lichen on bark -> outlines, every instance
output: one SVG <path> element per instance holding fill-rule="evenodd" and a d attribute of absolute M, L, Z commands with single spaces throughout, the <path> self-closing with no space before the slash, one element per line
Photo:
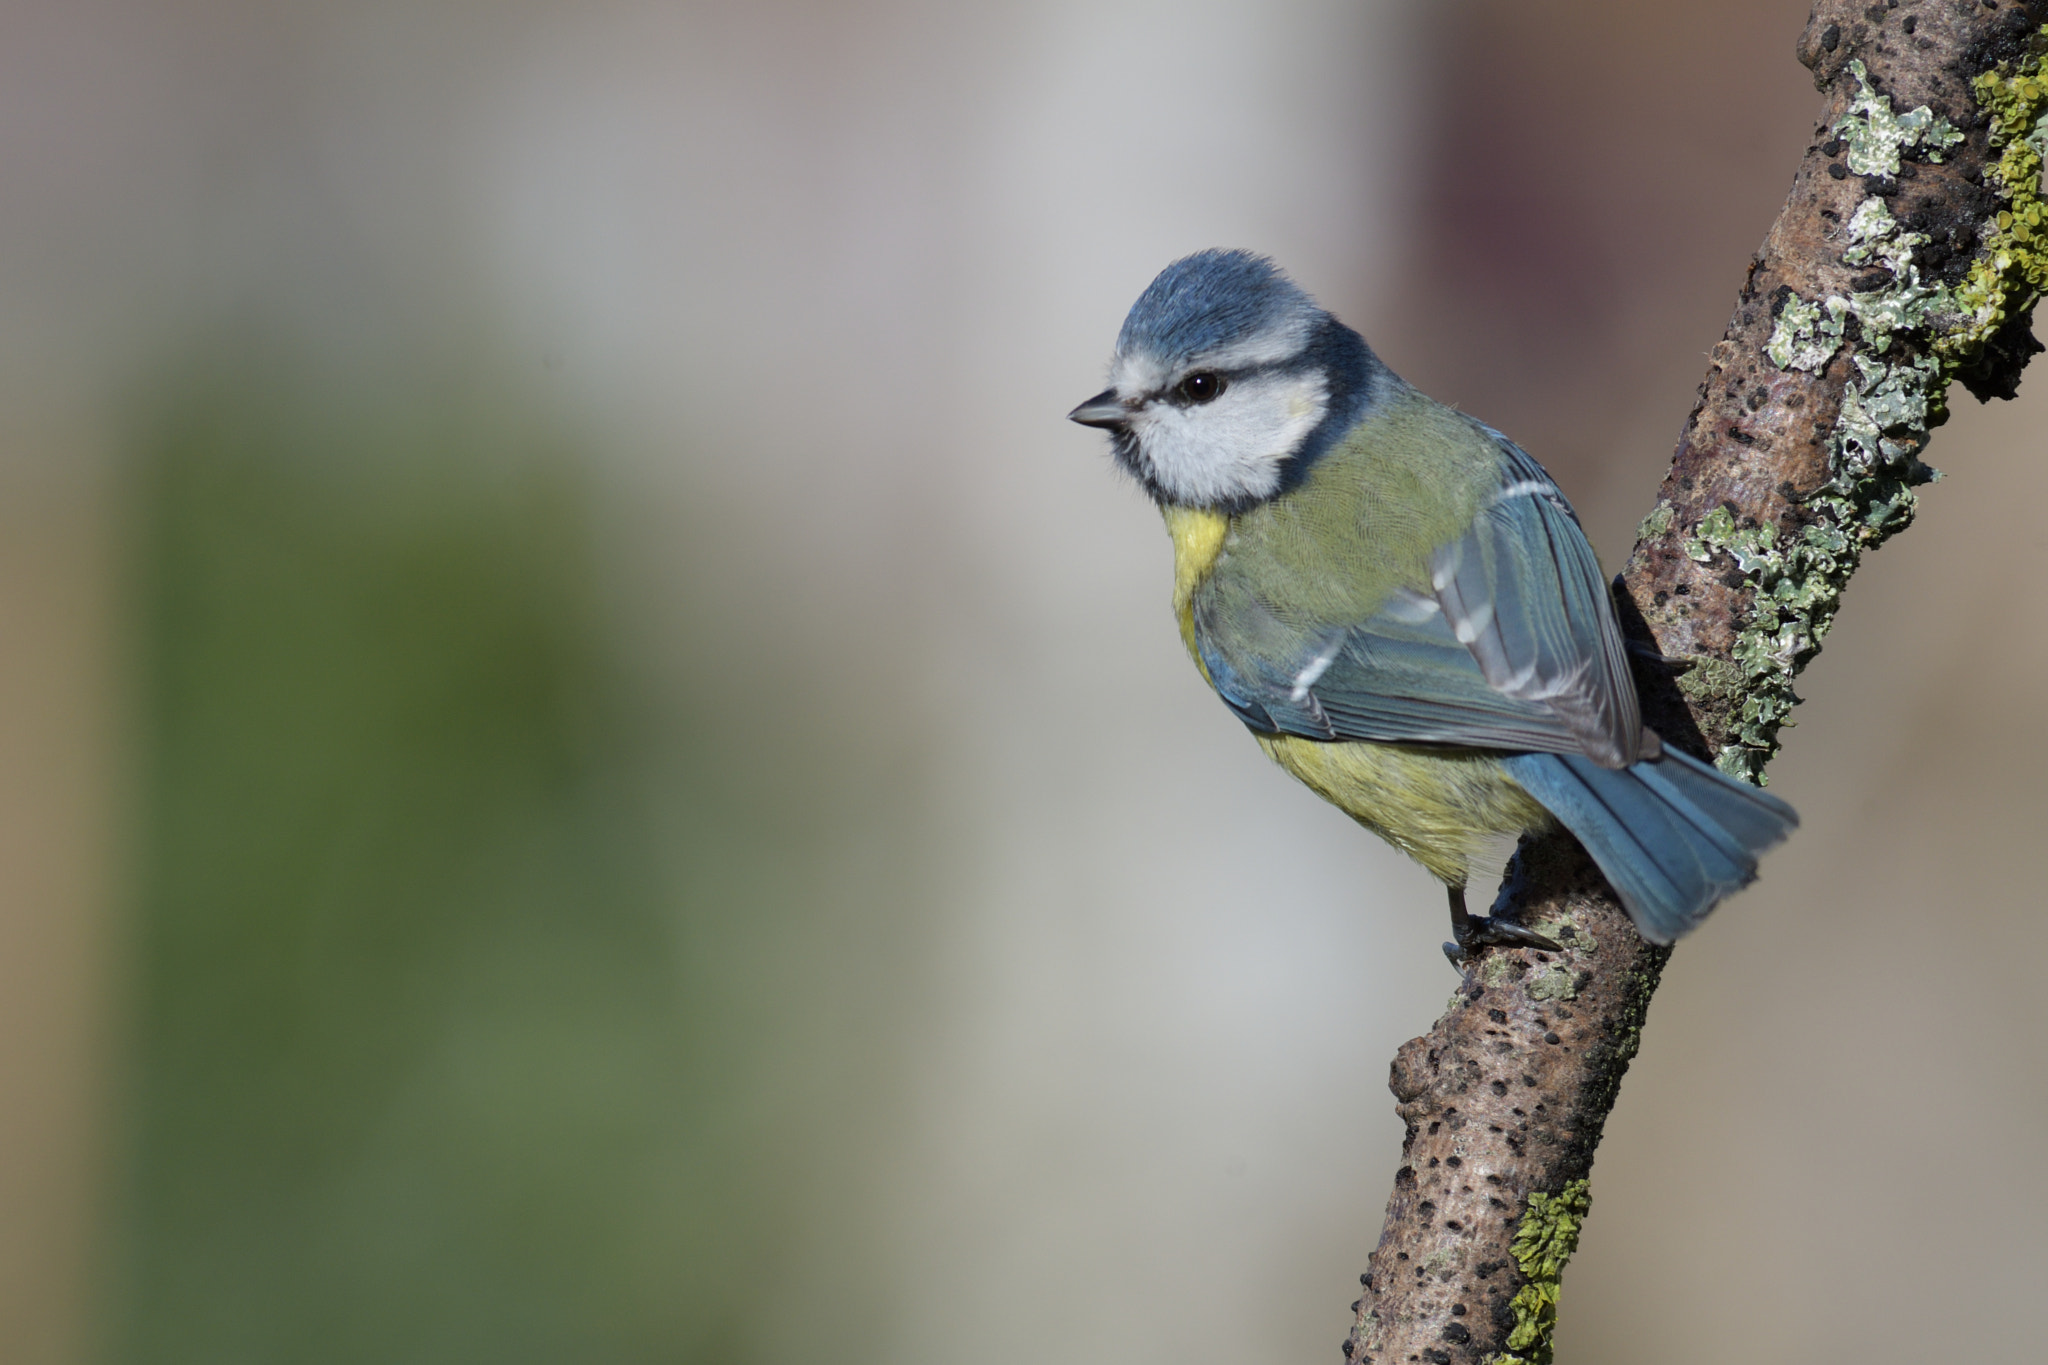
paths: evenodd
<path fill-rule="evenodd" d="M 1778 369 L 1819 372 L 1846 350 L 1851 364 L 1827 447 L 1829 480 L 1807 498 L 1812 517 L 1794 533 L 1767 521 L 1740 527 L 1725 507 L 1708 512 L 1685 542 L 1686 553 L 1703 564 L 1732 563 L 1752 592 L 1747 618 L 1730 652 L 1741 673 L 1725 691 L 1736 707 L 1716 764 L 1732 775 L 1760 784 L 1786 718 L 1798 703 L 1793 680 L 1819 650 L 1839 609 L 1841 594 L 1865 554 L 1910 524 L 1917 509 L 1917 487 L 1939 476 L 1918 460 L 1932 429 L 1945 420 L 1947 387 L 1975 363 L 2012 316 L 2028 316 L 2048 276 L 2040 248 L 2048 243 L 2040 194 L 2042 117 L 2048 94 L 2037 50 L 1975 77 L 1971 86 L 1990 118 L 1988 144 L 2002 155 L 1981 172 L 2007 205 L 1983 221 L 1983 243 L 1959 286 L 1924 276 L 1914 256 L 1932 237 L 1901 225 L 1880 193 L 1865 196 L 1841 230 L 1840 264 L 1867 271 L 1852 289 L 1813 300 L 1783 292 L 1765 354 Z M 1914 155 L 1935 163 L 1965 135 L 1924 103 L 1901 115 L 1872 85 L 1865 63 L 1853 58 L 1844 69 L 1856 85 L 1846 110 L 1828 126 L 1847 169 L 1886 186 Z"/>
<path fill-rule="evenodd" d="M 2044 115 L 2048 115 L 2048 77 L 2042 74 L 2042 47 L 2048 43 L 2048 27 L 2035 32 L 2031 50 L 1972 78 L 1973 94 L 1989 119 L 1989 146 L 1998 156 L 1985 169 L 1985 177 L 2003 202 L 1965 279 L 1956 291 L 1956 301 L 1966 314 L 1964 320 L 1937 341 L 1936 348 L 1958 372 L 1971 367 L 2015 320 L 2026 319 L 2048 285 L 2048 206 L 2043 202 Z"/>
<path fill-rule="evenodd" d="M 2031 308 L 2048 287 L 2048 219 L 2039 196 L 2048 83 L 2042 72 L 2048 0 L 1979 5 L 1818 0 L 1798 50 L 1830 101 L 1783 208 L 1751 266 L 1656 501 L 1616 587 L 1648 722 L 1672 745 L 1718 758 L 1724 770 L 1758 780 L 1796 697 L 1791 680 L 1819 648 L 1862 555 L 1909 523 L 1929 472 L 1919 459 L 1956 380 L 1978 397 L 2010 396 L 2032 351 Z M 1583 1220 L 1590 1165 L 1669 952 L 1641 941 L 1589 859 L 1567 835 L 1525 838 L 1494 910 L 1542 928 L 1563 950 L 1486 949 L 1431 1032 L 1402 1046 L 1389 1077 L 1406 1130 L 1402 1162 L 1344 1353 L 1354 1365 L 1535 1365 L 1550 1358 L 1559 1277 Z"/>
<path fill-rule="evenodd" d="M 1511 1251 L 1526 1281 L 1510 1303 L 1516 1319 L 1506 1338 L 1507 1351 L 1495 1356 L 1489 1365 L 1553 1365 L 1553 1338 L 1562 1272 L 1576 1250 L 1582 1223 L 1590 1208 L 1589 1181 L 1581 1177 L 1555 1193 L 1533 1192 L 1512 1243 Z"/>

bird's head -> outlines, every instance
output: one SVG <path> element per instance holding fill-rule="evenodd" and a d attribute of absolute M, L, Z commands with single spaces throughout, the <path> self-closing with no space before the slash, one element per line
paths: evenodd
<path fill-rule="evenodd" d="M 1383 369 L 1362 338 L 1327 313 L 1268 259 L 1243 251 L 1208 250 L 1177 260 L 1158 275 L 1134 304 L 1123 325 L 1110 368 L 1110 386 L 1069 413 L 1070 420 L 1110 431 L 1116 459 L 1161 504 L 1237 510 L 1277 496 L 1298 481 L 1312 462 L 1361 418 Z"/>

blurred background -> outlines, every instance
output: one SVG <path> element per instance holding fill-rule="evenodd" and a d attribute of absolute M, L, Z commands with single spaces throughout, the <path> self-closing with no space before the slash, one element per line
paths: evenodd
<path fill-rule="evenodd" d="M 0 12 L 0 1358 L 13 1362 L 1099 1362 L 1335 1359 L 1399 1146 L 1386 1064 L 1447 998 L 1440 894 L 1426 876 L 1271 769 L 1185 663 L 1166 608 L 1170 554 L 1153 512 L 1063 412 L 1094 389 L 1128 303 L 1170 258 L 1212 244 L 1270 251 L 1422 388 L 1513 433 L 1554 470 L 1617 565 L 1821 105 L 1792 53 L 1805 5 L 1381 0 L 763 3 L 8 0 Z M 1570 1363 L 2017 1359 L 2048 1257 L 2038 891 L 2048 619 L 2038 588 L 2048 476 L 2048 378 L 2011 405 L 1961 408 L 1937 440 L 1922 521 L 1858 579 L 1773 778 L 1807 823 L 1751 891 L 1677 952 L 1604 1147 L 1558 1343 Z"/>

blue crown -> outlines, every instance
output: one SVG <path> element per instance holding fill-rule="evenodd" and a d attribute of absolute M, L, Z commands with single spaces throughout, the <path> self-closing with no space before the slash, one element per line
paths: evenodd
<path fill-rule="evenodd" d="M 1120 354 L 1143 350 L 1171 367 L 1234 340 L 1254 335 L 1285 320 L 1320 311 L 1314 301 L 1268 258 L 1247 251 L 1212 249 L 1186 256 L 1165 268 L 1136 300 L 1122 327 L 1117 345 Z"/>

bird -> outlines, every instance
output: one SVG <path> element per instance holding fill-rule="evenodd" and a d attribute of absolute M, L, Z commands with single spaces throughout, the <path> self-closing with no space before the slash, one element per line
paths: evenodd
<path fill-rule="evenodd" d="M 1504 837 L 1563 826 L 1598 864 L 1642 939 L 1669 945 L 1757 875 L 1758 858 L 1798 825 L 1791 805 L 1674 747 L 1646 725 L 1615 608 L 1595 553 L 1563 493 L 1539 463 L 1497 430 L 1412 388 L 1265 255 L 1215 248 L 1174 260 L 1137 297 L 1116 340 L 1106 388 L 1068 413 L 1072 421 L 1108 432 L 1113 460 L 1160 507 L 1174 552 L 1173 609 L 1184 645 L 1205 680 L 1280 768 L 1422 865 L 1447 887 L 1453 937 L 1443 951 L 1458 966 L 1492 944 L 1559 950 L 1554 940 L 1507 917 L 1470 914 L 1464 894 L 1477 862 Z"/>

